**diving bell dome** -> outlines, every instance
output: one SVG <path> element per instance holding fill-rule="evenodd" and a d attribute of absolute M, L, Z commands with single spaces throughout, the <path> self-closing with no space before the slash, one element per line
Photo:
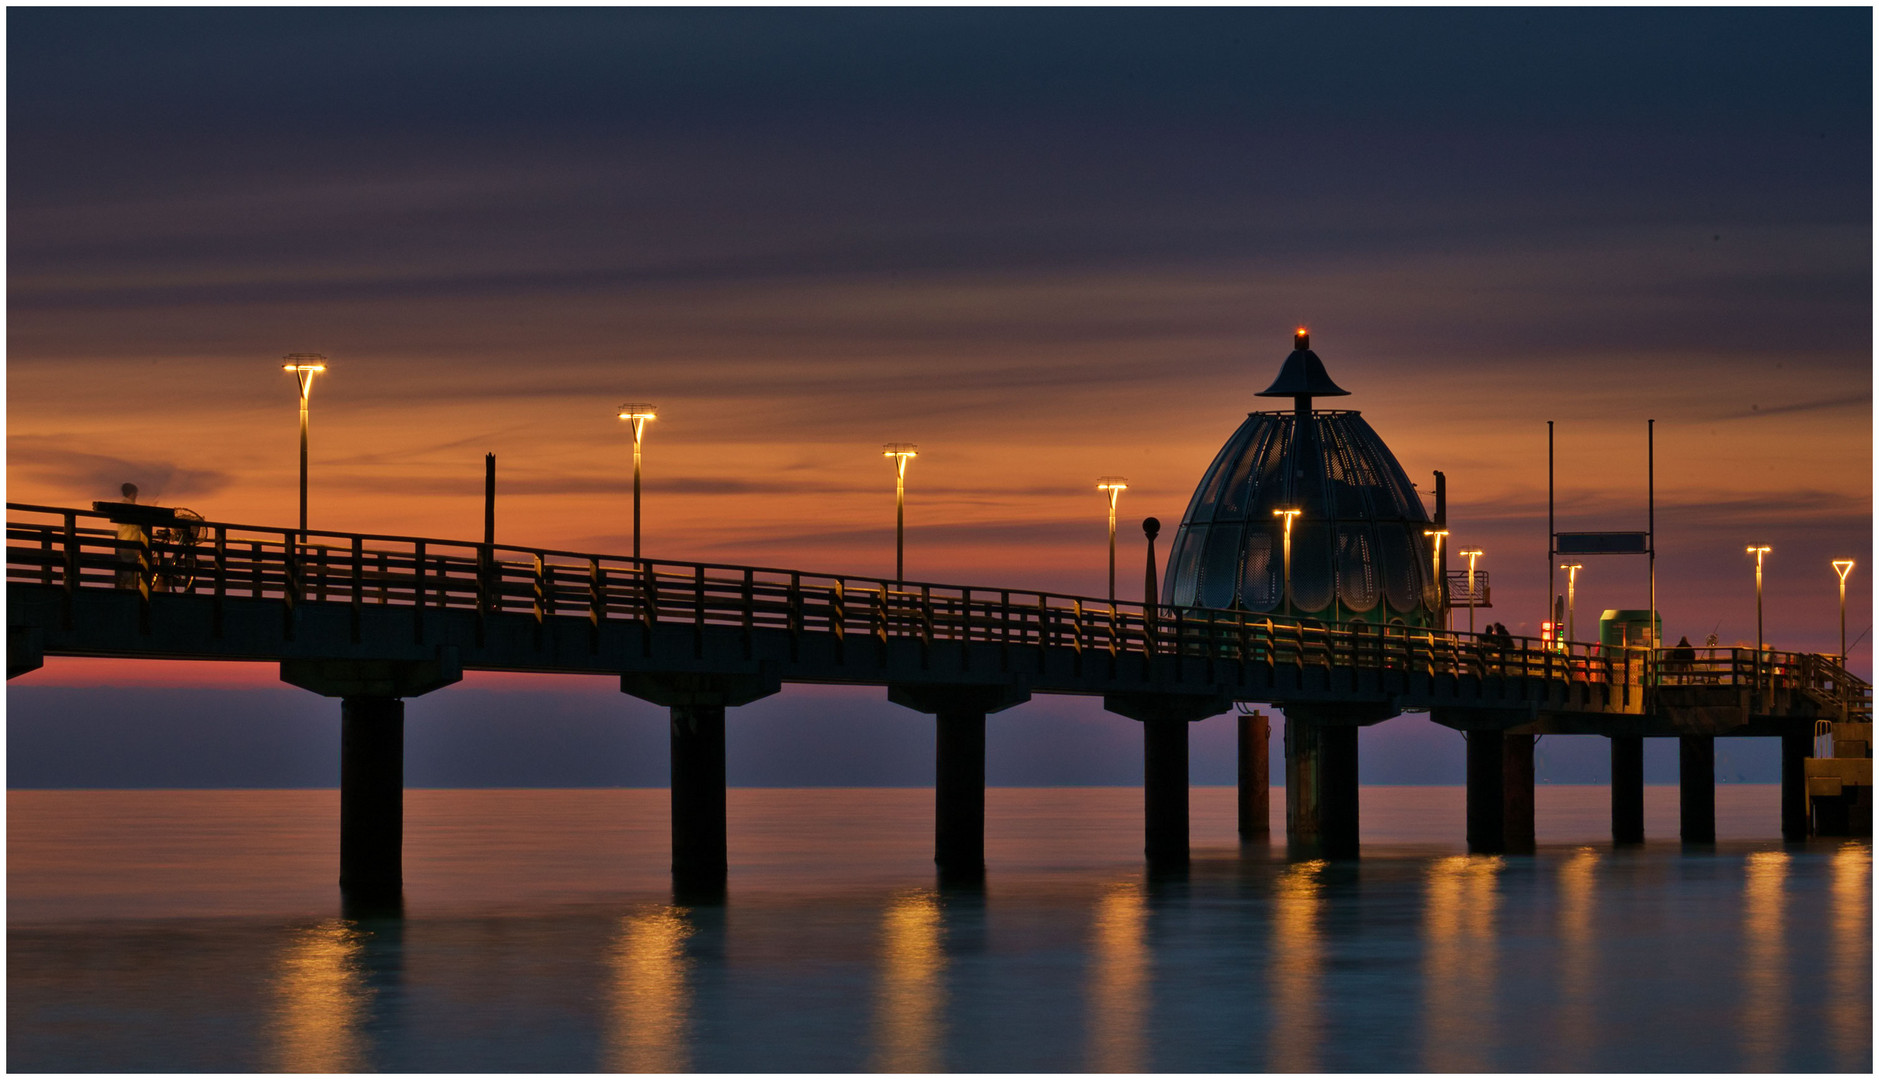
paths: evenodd
<path fill-rule="evenodd" d="M 1165 605 L 1285 614 L 1284 518 L 1274 511 L 1294 510 L 1290 546 L 1291 613 L 1300 618 L 1425 626 L 1437 622 L 1438 593 L 1431 564 L 1430 521 L 1416 492 L 1391 451 L 1356 411 L 1312 409 L 1312 398 L 1349 394 L 1331 379 L 1301 328 L 1274 384 L 1256 396 L 1293 398 L 1291 410 L 1252 412 L 1222 448 L 1201 479 L 1172 543 L 1162 599 Z"/>

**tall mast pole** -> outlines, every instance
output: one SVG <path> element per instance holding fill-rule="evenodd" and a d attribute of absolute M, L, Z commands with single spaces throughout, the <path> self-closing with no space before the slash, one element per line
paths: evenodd
<path fill-rule="evenodd" d="M 1648 564 L 1649 568 L 1650 617 L 1649 629 L 1653 651 L 1652 660 L 1658 655 L 1655 651 L 1663 647 L 1658 628 L 1657 597 L 1655 574 L 1654 483 L 1654 419 L 1648 419 L 1647 424 L 1647 526 L 1649 534 Z M 1649 668 L 1653 673 L 1650 682 L 1655 683 L 1656 665 L 1653 661 Z"/>

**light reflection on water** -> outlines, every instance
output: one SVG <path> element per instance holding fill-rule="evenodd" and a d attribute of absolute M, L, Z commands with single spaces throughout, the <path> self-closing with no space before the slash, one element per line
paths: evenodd
<path fill-rule="evenodd" d="M 1871 951 L 1873 929 L 1871 921 L 1872 853 L 1870 844 L 1848 841 L 1833 856 L 1832 887 L 1833 923 L 1831 978 L 1832 990 L 1829 1007 L 1832 1036 L 1840 1061 L 1853 1061 L 1862 1056 L 1870 1060 L 1872 1033 L 1871 993 L 1874 978 Z"/>
<path fill-rule="evenodd" d="M 1785 883 L 1790 859 L 1785 851 L 1752 852 L 1747 859 L 1743 898 L 1744 942 L 1742 972 L 1743 1001 L 1738 1021 L 1745 1069 L 1754 1072 L 1780 1072 L 1781 1034 L 1787 1025 L 1787 953 L 1784 930 Z"/>
<path fill-rule="evenodd" d="M 1434 861 L 1427 871 L 1427 898 L 1424 906 L 1425 976 L 1424 1070 L 1435 1072 L 1488 1071 L 1491 1065 L 1483 1058 L 1493 1020 L 1498 940 L 1496 935 L 1497 877 L 1505 864 L 1501 856 L 1452 856 Z"/>
<path fill-rule="evenodd" d="M 1559 904 L 1558 931 L 1560 942 L 1559 1003 L 1555 1011 L 1557 1034 L 1554 1045 L 1557 1056 L 1552 1066 L 1561 1072 L 1583 1072 L 1591 1067 L 1586 1055 L 1596 1038 L 1595 1012 L 1598 989 L 1597 895 L 1600 852 L 1584 847 L 1570 855 L 1559 869 Z"/>
<path fill-rule="evenodd" d="M 1196 864 L 1187 878 L 1147 878 L 1140 869 L 1139 791 L 989 792 L 988 879 L 982 890 L 939 888 L 930 865 L 930 792 L 766 792 L 753 801 L 770 833 L 733 821 L 733 884 L 723 907 L 675 905 L 664 880 L 663 792 L 415 793 L 407 846 L 415 868 L 403 919 L 342 919 L 329 886 L 318 903 L 294 899 L 292 878 L 255 893 L 245 859 L 262 851 L 282 869 L 280 821 L 308 829 L 287 810 L 308 793 L 113 793 L 10 800 L 8 1066 L 16 1071 L 1388 1071 L 1870 1071 L 1871 1059 L 1871 846 L 1864 842 L 1739 842 L 1690 853 L 1674 842 L 1630 850 L 1577 842 L 1510 858 L 1456 855 L 1440 791 L 1420 806 L 1433 827 L 1370 847 L 1357 863 L 1287 862 L 1279 849 L 1243 851 L 1232 833 L 1232 792 L 1195 791 Z M 169 821 L 161 868 L 141 870 L 140 821 Z M 100 840 L 85 849 L 47 842 L 78 828 Z M 1415 821 L 1416 793 L 1393 795 Z M 207 817 L 195 840 L 183 828 L 192 815 Z M 762 837 L 740 862 L 738 836 Z"/>
<path fill-rule="evenodd" d="M 690 1061 L 687 1044 L 690 1003 L 685 942 L 694 932 L 684 907 L 666 907 L 624 916 L 609 952 L 612 977 L 604 1071 L 664 1073 L 687 1071 Z"/>
<path fill-rule="evenodd" d="M 1320 879 L 1328 863 L 1322 859 L 1292 865 L 1280 875 L 1275 887 L 1271 936 L 1272 1022 L 1268 1031 L 1269 1072 L 1319 1072 L 1322 1035 L 1322 971 L 1324 951 L 1319 924 L 1322 885 Z"/>
<path fill-rule="evenodd" d="M 1089 1008 L 1086 1071 L 1116 1073 L 1145 1072 L 1143 1041 L 1148 957 L 1144 935 L 1148 914 L 1141 882 L 1127 881 L 1111 885 L 1097 900 L 1092 927 L 1091 965 L 1088 980 Z"/>
<path fill-rule="evenodd" d="M 945 998 L 940 906 L 935 892 L 919 891 L 896 897 L 888 904 L 883 921 L 879 985 L 875 1005 L 875 1053 L 870 1069 L 891 1073 L 924 1073 L 941 1071 L 942 1020 Z"/>
<path fill-rule="evenodd" d="M 349 921 L 334 920 L 293 932 L 279 958 L 273 1013 L 273 1059 L 267 1067 L 274 1071 L 301 1073 L 339 1073 L 359 1071 L 367 1066 L 359 1028 L 371 995 L 360 968 L 362 933 Z"/>

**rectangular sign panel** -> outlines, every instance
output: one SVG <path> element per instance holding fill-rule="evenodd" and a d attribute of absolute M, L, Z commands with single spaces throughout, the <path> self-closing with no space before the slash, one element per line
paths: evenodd
<path fill-rule="evenodd" d="M 1555 534 L 1555 551 L 1559 554 L 1646 554 L 1649 550 L 1649 534 L 1645 532 L 1579 532 Z"/>

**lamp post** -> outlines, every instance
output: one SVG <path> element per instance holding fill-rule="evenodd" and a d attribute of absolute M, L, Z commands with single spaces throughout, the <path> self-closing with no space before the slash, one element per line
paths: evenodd
<path fill-rule="evenodd" d="M 646 423 L 656 419 L 656 409 L 651 403 L 624 403 L 619 408 L 618 419 L 631 423 L 633 435 L 633 555 L 635 560 L 639 559 L 641 551 L 641 496 L 642 442 Z"/>
<path fill-rule="evenodd" d="M 1567 570 L 1569 574 L 1567 600 L 1567 632 L 1564 641 L 1566 645 L 1566 652 L 1570 653 L 1570 644 L 1576 637 L 1575 605 L 1576 597 L 1576 573 L 1583 568 L 1583 564 L 1573 564 L 1560 564 L 1560 568 Z"/>
<path fill-rule="evenodd" d="M 904 579 L 904 502 L 905 478 L 908 460 L 918 455 L 916 445 L 909 443 L 886 443 L 883 448 L 883 456 L 894 459 L 896 471 L 896 570 L 895 580 L 898 585 Z"/>
<path fill-rule="evenodd" d="M 1117 476 L 1105 476 L 1099 478 L 1097 489 L 1108 494 L 1108 598 L 1113 605 L 1115 599 L 1115 571 L 1117 504 L 1121 492 L 1127 489 L 1126 478 Z"/>
<path fill-rule="evenodd" d="M 308 522 L 309 405 L 311 388 L 315 375 L 326 372 L 325 356 L 313 353 L 294 353 L 284 357 L 282 369 L 295 375 L 299 391 L 300 475 L 299 494 L 299 526 L 300 538 L 303 542 L 307 539 Z"/>
<path fill-rule="evenodd" d="M 1476 604 L 1476 560 L 1485 553 L 1478 549 L 1458 552 L 1469 560 L 1468 575 L 1468 587 L 1469 632 L 1472 636 L 1475 631 L 1475 622 L 1474 611 Z"/>
<path fill-rule="evenodd" d="M 1840 661 L 1843 668 L 1847 666 L 1846 623 L 1846 584 L 1848 576 L 1855 565 L 1853 559 L 1833 560 L 1832 565 L 1838 575 L 1839 583 L 1840 637 L 1841 646 Z"/>
<path fill-rule="evenodd" d="M 1287 616 L 1293 616 L 1293 606 L 1290 573 L 1290 554 L 1293 519 L 1302 514 L 1302 509 L 1274 509 L 1273 514 L 1283 518 L 1283 590 L 1282 595 Z"/>
<path fill-rule="evenodd" d="M 1433 538 L 1432 553 L 1432 581 L 1436 584 L 1438 603 L 1445 620 L 1444 630 L 1453 629 L 1449 624 L 1452 617 L 1451 605 L 1447 603 L 1447 587 L 1441 573 L 1441 549 L 1444 538 L 1450 533 L 1444 529 L 1424 530 L 1424 535 Z"/>
<path fill-rule="evenodd" d="M 1773 549 L 1768 545 L 1751 545 L 1746 548 L 1747 553 L 1755 556 L 1755 569 L 1757 624 L 1756 655 L 1757 665 L 1761 662 L 1763 643 L 1763 568 L 1764 556 Z"/>

